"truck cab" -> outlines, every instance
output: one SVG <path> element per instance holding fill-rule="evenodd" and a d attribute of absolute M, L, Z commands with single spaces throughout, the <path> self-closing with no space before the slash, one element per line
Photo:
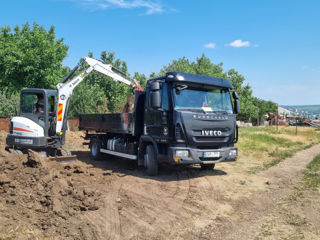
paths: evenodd
<path fill-rule="evenodd" d="M 155 141 L 158 149 L 158 157 L 166 159 L 176 164 L 200 164 L 204 167 L 213 167 L 216 162 L 231 161 L 235 161 L 238 154 L 237 149 L 234 144 L 237 140 L 236 114 L 239 112 L 239 104 L 237 95 L 233 90 L 230 81 L 226 79 L 219 79 L 210 77 L 177 72 L 172 72 L 163 77 L 149 80 L 146 91 L 145 104 L 145 110 L 144 135 L 149 136 Z"/>

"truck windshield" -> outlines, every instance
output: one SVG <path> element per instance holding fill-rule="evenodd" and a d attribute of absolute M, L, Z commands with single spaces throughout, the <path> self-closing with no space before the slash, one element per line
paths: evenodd
<path fill-rule="evenodd" d="M 220 88 L 208 89 L 199 89 L 187 88 L 186 86 L 181 90 L 176 90 L 178 89 L 173 90 L 174 102 L 174 108 L 178 110 L 185 110 L 199 112 L 220 112 L 233 114 L 233 109 L 229 90 Z"/>

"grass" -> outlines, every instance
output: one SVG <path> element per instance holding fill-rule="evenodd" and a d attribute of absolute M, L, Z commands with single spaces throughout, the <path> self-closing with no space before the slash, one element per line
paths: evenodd
<path fill-rule="evenodd" d="M 305 199 L 306 195 L 306 190 L 310 190 L 319 191 L 320 189 L 320 155 L 317 155 L 307 166 L 305 170 L 303 172 L 303 176 L 304 174 L 302 181 L 298 183 L 298 185 L 294 187 L 295 189 L 292 194 L 289 195 L 280 202 L 279 201 L 280 206 L 283 206 L 289 204 L 293 202 L 300 202 L 301 206 L 305 206 L 303 205 L 308 204 L 310 203 L 305 203 Z"/>
<path fill-rule="evenodd" d="M 296 127 L 288 126 L 279 126 L 278 129 L 274 126 L 270 126 L 266 127 L 239 128 L 239 141 L 236 146 L 239 148 L 240 158 L 239 162 L 246 162 L 243 167 L 247 172 L 252 173 L 266 169 L 276 165 L 286 158 L 293 156 L 297 152 L 309 148 L 315 144 L 320 143 L 320 132 L 318 128 L 306 127 L 298 127 L 298 133 L 296 136 Z"/>
<path fill-rule="evenodd" d="M 317 155 L 307 166 L 306 170 L 304 170 L 304 178 L 305 186 L 312 189 L 316 189 L 320 187 L 320 155 Z"/>

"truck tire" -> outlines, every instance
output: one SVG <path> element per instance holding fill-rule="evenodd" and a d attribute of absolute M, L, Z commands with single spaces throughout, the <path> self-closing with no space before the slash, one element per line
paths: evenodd
<path fill-rule="evenodd" d="M 154 149 L 152 145 L 148 145 L 146 148 L 145 161 L 145 165 L 147 174 L 150 176 L 154 176 L 158 174 L 158 164 L 157 160 L 155 156 Z"/>
<path fill-rule="evenodd" d="M 204 170 L 213 170 L 215 166 L 215 164 L 201 164 L 201 169 Z"/>
<path fill-rule="evenodd" d="M 93 140 L 92 138 L 91 147 L 91 154 L 94 160 L 98 160 L 102 158 L 102 153 L 100 152 L 101 144 L 102 143 L 100 139 L 96 138 L 94 138 Z"/>

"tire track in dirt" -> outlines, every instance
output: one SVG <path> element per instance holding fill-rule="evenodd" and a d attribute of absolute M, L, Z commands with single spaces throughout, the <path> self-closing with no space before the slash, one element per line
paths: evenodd
<path fill-rule="evenodd" d="M 297 153 L 292 157 L 285 160 L 277 165 L 272 167 L 267 170 L 252 176 L 250 178 L 256 181 L 259 181 L 267 179 L 267 182 L 261 183 L 265 185 L 265 190 L 261 190 L 254 193 L 249 197 L 245 197 L 237 201 L 232 204 L 237 211 L 243 213 L 243 217 L 237 221 L 233 221 L 227 233 L 218 233 L 225 239 L 254 239 L 260 231 L 264 231 L 263 226 L 266 219 L 271 216 L 278 216 L 279 212 L 277 207 L 280 200 L 285 197 L 290 195 L 295 191 L 295 187 L 302 177 L 302 171 L 306 166 L 316 155 L 320 154 L 320 145 L 318 144 L 306 150 L 301 151 Z"/>
<path fill-rule="evenodd" d="M 87 224 L 90 228 L 92 233 L 91 237 L 85 236 L 85 239 L 105 239 L 116 240 L 121 239 L 121 227 L 118 206 L 117 200 L 119 197 L 119 192 L 121 188 L 122 184 L 116 179 L 114 179 L 114 183 L 109 188 L 105 198 L 103 199 L 104 203 L 104 207 L 94 212 L 85 212 L 85 221 L 89 224 Z"/>
<path fill-rule="evenodd" d="M 101 228 L 101 224 L 103 224 L 105 220 L 104 215 L 100 214 L 102 213 L 89 212 L 85 214 L 84 218 L 84 222 L 86 222 L 87 227 L 82 227 L 81 230 L 82 234 L 82 238 L 87 239 L 92 239 L 97 240 L 102 239 L 106 236 L 106 232 Z M 88 230 L 89 227 L 89 232 Z"/>
<path fill-rule="evenodd" d="M 180 205 L 176 207 L 178 208 L 177 211 L 178 211 L 183 207 L 184 203 L 188 196 L 190 192 L 190 179 L 188 174 L 184 174 L 184 172 L 180 172 L 179 170 L 176 170 L 176 174 L 177 178 L 176 183 L 177 181 L 177 191 L 172 197 L 175 202 L 177 202 L 174 200 L 178 200 L 179 203 L 180 201 Z M 187 180 L 185 179 L 186 177 L 187 179 Z"/>
<path fill-rule="evenodd" d="M 201 226 L 206 223 L 215 219 L 220 213 L 218 210 L 219 204 L 216 200 L 215 196 L 217 192 L 215 190 L 211 182 L 206 175 L 202 172 L 198 173 L 199 169 L 194 169 L 189 172 L 191 174 L 190 181 L 191 186 L 193 190 L 191 195 L 192 201 L 192 205 L 197 207 L 199 217 L 200 221 L 197 221 L 197 225 Z"/>
<path fill-rule="evenodd" d="M 122 186 L 122 184 L 118 182 L 119 183 L 115 182 L 111 192 L 111 195 L 108 196 L 108 198 L 105 198 L 105 225 L 107 234 L 105 239 L 116 240 L 121 239 L 121 226 L 120 222 L 119 211 L 117 203 L 117 198 L 119 198 L 119 192 Z"/>
<path fill-rule="evenodd" d="M 183 220 L 186 213 L 185 202 L 189 193 L 189 181 L 185 171 L 182 172 L 178 170 L 171 174 L 149 179 L 142 178 L 138 178 L 128 175 L 121 179 L 121 182 L 117 181 L 117 185 L 122 184 L 119 189 L 113 188 L 109 191 L 113 193 L 117 190 L 118 194 L 118 198 L 122 200 L 118 204 L 119 210 L 119 216 L 118 227 L 112 229 L 112 233 L 108 234 L 109 239 L 115 236 L 119 236 L 123 239 L 128 239 L 138 237 L 135 234 L 139 232 L 139 237 L 147 238 L 162 237 L 161 233 L 169 237 L 173 230 L 172 225 L 181 225 L 182 230 L 184 226 Z M 105 208 L 109 208 L 112 206 L 106 204 Z M 122 230 L 120 225 L 123 224 L 124 228 Z M 121 236 L 119 231 L 125 235 L 126 236 Z"/>
<path fill-rule="evenodd" d="M 215 192 L 216 192 L 213 185 L 209 179 L 208 176 L 204 175 L 207 174 L 201 170 L 197 169 L 190 169 L 189 172 L 189 180 L 192 187 L 193 191 L 196 195 L 196 199 L 200 196 L 203 205 L 206 206 L 214 206 L 216 205 L 215 196 Z"/>

